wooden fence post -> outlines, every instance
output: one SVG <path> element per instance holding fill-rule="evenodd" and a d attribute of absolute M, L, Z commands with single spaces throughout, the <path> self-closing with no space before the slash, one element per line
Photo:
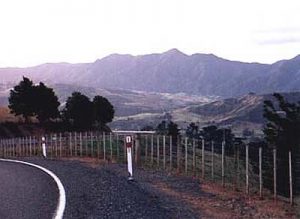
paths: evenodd
<path fill-rule="evenodd" d="M 289 150 L 289 178 L 290 194 L 290 205 L 293 205 L 293 186 L 292 171 L 292 157 L 291 150 Z"/>
<path fill-rule="evenodd" d="M 106 140 L 105 137 L 106 139 L 105 132 L 103 132 L 103 133 L 103 156 L 104 158 L 102 159 L 106 160 Z"/>
<path fill-rule="evenodd" d="M 249 194 L 249 146 L 247 143 L 246 148 L 246 194 Z"/>
<path fill-rule="evenodd" d="M 163 167 L 165 170 L 166 164 L 166 137 L 164 134 L 163 139 Z"/>
<path fill-rule="evenodd" d="M 222 162 L 221 166 L 222 165 L 221 169 L 222 173 L 221 172 L 222 178 L 222 185 L 224 188 L 225 184 L 225 169 L 224 165 L 225 151 L 225 143 L 226 142 L 222 141 L 222 156 L 221 160 L 222 158 Z"/>
<path fill-rule="evenodd" d="M 160 160 L 160 141 L 159 143 L 160 139 L 159 137 L 160 137 L 158 134 L 157 139 L 157 165 L 159 168 Z"/>
<path fill-rule="evenodd" d="M 188 170 L 188 139 L 189 138 L 185 137 L 185 174 L 187 174 Z"/>
<path fill-rule="evenodd" d="M 273 184 L 274 196 L 274 200 L 278 199 L 277 198 L 277 167 L 276 162 L 277 164 L 276 160 L 277 162 L 277 156 L 276 152 L 277 153 L 276 149 L 273 149 L 273 179 L 274 177 L 273 181 L 274 185 Z"/>
<path fill-rule="evenodd" d="M 214 180 L 214 141 L 211 141 L 211 179 Z"/>
<path fill-rule="evenodd" d="M 148 162 L 148 135 L 145 135 L 145 161 Z"/>
<path fill-rule="evenodd" d="M 155 136 L 151 135 L 151 165 L 153 165 L 153 161 L 154 151 L 154 137 Z"/>
<path fill-rule="evenodd" d="M 205 176 L 205 141 L 206 140 L 202 139 L 202 176 L 203 180 Z"/>
<path fill-rule="evenodd" d="M 171 134 L 169 138 L 171 139 L 169 139 L 170 149 L 170 156 L 169 154 L 170 158 L 170 170 L 172 170 L 172 165 L 173 167 L 172 162 L 173 151 L 172 148 L 172 137 Z"/>
<path fill-rule="evenodd" d="M 259 147 L 259 194 L 261 199 L 262 197 L 262 187 L 263 183 L 262 178 L 262 147 Z"/>
<path fill-rule="evenodd" d="M 109 135 L 110 149 L 110 159 L 112 162 L 113 156 L 113 145 L 112 138 L 112 134 L 110 131 Z"/>
<path fill-rule="evenodd" d="M 193 155 L 192 160 L 193 158 L 192 164 L 193 162 L 192 166 L 193 164 L 193 173 L 195 176 L 196 166 L 196 160 L 195 145 L 195 138 L 193 138 L 192 145 Z"/>
<path fill-rule="evenodd" d="M 141 138 L 140 134 L 137 134 L 135 137 L 135 149 L 136 147 L 135 154 L 135 162 L 137 166 L 140 166 L 141 162 L 140 156 L 141 150 L 140 146 Z"/>
<path fill-rule="evenodd" d="M 180 136 L 178 136 L 177 141 L 177 170 L 180 174 L 181 168 L 181 141 Z"/>
<path fill-rule="evenodd" d="M 116 134 L 116 142 L 117 156 L 117 160 L 119 160 L 119 155 L 120 157 L 119 152 L 119 136 L 120 135 Z"/>

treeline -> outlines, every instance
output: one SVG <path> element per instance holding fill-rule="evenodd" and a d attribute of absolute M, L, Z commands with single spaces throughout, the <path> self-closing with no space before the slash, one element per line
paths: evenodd
<path fill-rule="evenodd" d="M 52 88 L 48 87 L 42 82 L 36 85 L 28 78 L 24 77 L 10 92 L 9 101 L 9 108 L 15 116 L 21 116 L 24 118 L 25 124 L 38 123 L 42 127 L 46 129 L 55 129 L 57 128 L 61 131 L 74 131 L 95 130 L 99 130 L 101 131 L 109 129 L 106 124 L 112 121 L 114 116 L 114 106 L 104 97 L 100 96 L 96 96 L 91 100 L 86 96 L 78 92 L 73 92 L 71 96 L 67 98 L 66 103 L 61 104 Z"/>

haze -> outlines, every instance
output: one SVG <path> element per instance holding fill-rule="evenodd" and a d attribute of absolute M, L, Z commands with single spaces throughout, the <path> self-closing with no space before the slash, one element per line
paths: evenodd
<path fill-rule="evenodd" d="M 300 2 L 296 0 L 273 1 L 269 0 L 231 0 L 223 1 L 211 0 L 207 1 L 193 0 L 87 0 L 4 0 L 0 2 L 0 67 L 13 66 L 30 66 L 48 62 L 91 62 L 97 59 L 113 53 L 145 54 L 165 51 L 171 48 L 176 48 L 188 54 L 197 53 L 212 53 L 228 59 L 251 62 L 273 63 L 278 60 L 291 58 L 300 53 Z"/>

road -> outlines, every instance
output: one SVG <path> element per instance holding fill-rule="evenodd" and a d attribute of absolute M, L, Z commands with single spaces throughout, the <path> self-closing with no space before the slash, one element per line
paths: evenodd
<path fill-rule="evenodd" d="M 0 161 L 0 218 L 19 219 L 25 218 L 23 219 L 41 218 L 48 219 L 52 218 L 56 210 L 59 193 L 55 182 L 50 176 L 40 170 L 39 169 L 22 164 Z"/>

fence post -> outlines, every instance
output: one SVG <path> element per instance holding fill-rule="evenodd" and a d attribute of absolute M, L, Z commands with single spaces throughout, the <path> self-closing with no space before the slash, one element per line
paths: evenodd
<path fill-rule="evenodd" d="M 250 145 L 246 144 L 246 194 L 249 194 L 249 146 Z"/>
<path fill-rule="evenodd" d="M 165 170 L 166 164 L 166 137 L 164 134 L 163 139 L 163 167 Z"/>
<path fill-rule="evenodd" d="M 78 152 L 77 154 L 78 150 L 77 152 L 77 145 L 78 147 L 77 142 L 77 132 L 75 132 L 74 135 L 74 156 L 77 156 Z"/>
<path fill-rule="evenodd" d="M 262 197 L 262 184 L 263 186 L 262 177 L 262 147 L 259 147 L 259 194 L 261 199 Z"/>
<path fill-rule="evenodd" d="M 225 143 L 226 142 L 222 141 L 222 159 L 221 157 L 222 161 L 222 165 L 221 163 L 222 167 L 221 166 L 222 170 L 222 174 L 221 172 L 222 176 L 222 185 L 224 188 L 225 184 L 225 172 L 224 163 L 225 149 Z"/>
<path fill-rule="evenodd" d="M 151 165 L 153 165 L 153 161 L 154 147 L 154 137 L 155 136 L 151 135 Z"/>
<path fill-rule="evenodd" d="M 205 141 L 206 140 L 202 139 L 202 176 L 203 180 L 205 176 Z"/>
<path fill-rule="evenodd" d="M 293 187 L 292 172 L 292 157 L 291 150 L 289 150 L 289 178 L 290 194 L 290 205 L 293 205 Z"/>
<path fill-rule="evenodd" d="M 193 159 L 192 157 L 193 161 L 192 160 L 193 163 L 193 173 L 195 176 L 196 164 L 195 149 L 195 139 L 194 137 L 192 142 L 193 152 Z"/>
<path fill-rule="evenodd" d="M 113 145 L 112 138 L 112 134 L 110 131 L 109 135 L 110 149 L 110 158 L 111 162 L 113 158 L 113 148 L 112 143 Z"/>
<path fill-rule="evenodd" d="M 187 174 L 188 170 L 188 139 L 189 138 L 185 137 L 185 174 Z"/>
<path fill-rule="evenodd" d="M 180 159 L 181 161 L 181 141 L 180 136 L 178 136 L 177 141 L 177 171 L 180 172 L 181 170 L 180 166 L 181 164 Z"/>
<path fill-rule="evenodd" d="M 172 162 L 172 157 L 173 153 L 172 146 L 172 137 L 171 134 L 169 138 L 171 139 L 169 139 L 170 149 L 170 156 L 169 154 L 170 158 L 170 170 L 172 170 L 172 165 L 173 167 Z"/>
<path fill-rule="evenodd" d="M 273 181 L 274 185 L 273 184 L 274 196 L 274 200 L 278 199 L 277 198 L 277 167 L 276 163 L 277 159 L 276 149 L 273 149 L 273 177 L 274 177 Z"/>
<path fill-rule="evenodd" d="M 60 157 L 62 157 L 62 134 L 60 131 L 59 136 L 59 143 L 60 153 Z"/>
<path fill-rule="evenodd" d="M 136 148 L 135 153 L 136 151 L 135 156 L 135 162 L 138 167 L 140 164 L 140 151 L 141 153 L 140 148 L 140 134 L 137 134 L 135 137 L 135 146 Z"/>
<path fill-rule="evenodd" d="M 145 160 L 147 163 L 148 159 L 148 135 L 145 135 Z"/>
<path fill-rule="evenodd" d="M 106 142 L 105 139 L 106 141 L 105 137 L 106 139 L 105 132 L 103 132 L 103 154 L 104 158 L 102 159 L 106 160 Z"/>
<path fill-rule="evenodd" d="M 211 177 L 213 181 L 214 179 L 214 141 L 212 141 L 211 144 Z"/>
<path fill-rule="evenodd" d="M 159 168 L 160 160 L 160 141 L 159 143 L 160 139 L 159 137 L 160 137 L 158 134 L 157 139 L 157 165 Z"/>
<path fill-rule="evenodd" d="M 119 160 L 119 136 L 120 135 L 116 134 L 116 144 L 117 156 L 117 160 Z"/>
<path fill-rule="evenodd" d="M 58 157 L 58 136 L 56 132 L 55 137 L 55 156 Z"/>

